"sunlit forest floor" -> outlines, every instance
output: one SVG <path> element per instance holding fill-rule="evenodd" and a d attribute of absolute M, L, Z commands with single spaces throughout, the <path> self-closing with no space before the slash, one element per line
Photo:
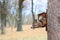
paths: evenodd
<path fill-rule="evenodd" d="M 0 40 L 47 40 L 47 31 L 46 33 L 45 28 L 39 28 L 33 29 L 29 28 L 32 26 L 30 25 L 24 25 L 22 26 L 23 30 L 23 31 L 18 32 L 17 33 L 16 28 L 12 27 L 13 28 L 9 27 L 6 27 L 5 30 L 5 34 L 3 35 L 2 36 L 0 32 Z"/>

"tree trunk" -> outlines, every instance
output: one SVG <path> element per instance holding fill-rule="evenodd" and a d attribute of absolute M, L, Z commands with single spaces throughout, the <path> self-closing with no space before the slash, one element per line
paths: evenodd
<path fill-rule="evenodd" d="M 19 11 L 17 23 L 17 31 L 22 31 L 22 4 L 24 0 L 19 0 Z"/>
<path fill-rule="evenodd" d="M 31 9 L 32 12 L 33 22 L 32 26 L 34 27 L 35 23 L 34 25 L 35 20 L 35 16 L 33 10 L 33 0 L 32 1 L 32 11 Z"/>
<path fill-rule="evenodd" d="M 6 21 L 5 23 L 6 18 L 5 14 L 1 14 L 1 30 L 2 30 L 1 34 L 4 34 L 5 32 L 5 28 L 6 24 L 5 26 Z"/>
<path fill-rule="evenodd" d="M 60 40 L 60 0 L 49 0 L 48 3 L 48 11 L 47 15 L 48 13 L 47 25 L 48 38 L 48 40 Z"/>
<path fill-rule="evenodd" d="M 5 33 L 6 21 L 6 11 L 7 13 L 5 5 L 5 0 L 3 0 L 3 3 L 1 3 L 1 32 L 2 30 L 1 34 L 4 34 Z"/>

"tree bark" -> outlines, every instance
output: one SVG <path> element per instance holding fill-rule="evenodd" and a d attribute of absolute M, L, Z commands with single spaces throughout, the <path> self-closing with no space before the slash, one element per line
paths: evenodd
<path fill-rule="evenodd" d="M 48 3 L 48 11 L 47 16 L 48 14 L 47 23 L 47 30 L 48 36 L 48 40 L 60 40 L 60 0 L 49 0 Z"/>
<path fill-rule="evenodd" d="M 22 4 L 24 0 L 19 0 L 19 11 L 17 23 L 17 31 L 22 31 Z"/>

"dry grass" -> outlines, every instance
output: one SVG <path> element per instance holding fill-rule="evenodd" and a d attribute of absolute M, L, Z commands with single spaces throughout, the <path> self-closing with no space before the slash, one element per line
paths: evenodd
<path fill-rule="evenodd" d="M 23 26 L 23 31 L 18 32 L 17 33 L 16 28 L 12 28 L 12 29 L 7 27 L 6 30 L 5 34 L 3 35 L 0 34 L 0 40 L 47 40 L 47 34 L 45 30 L 45 28 L 41 28 L 33 29 L 29 28 L 32 26 L 30 25 L 23 25 L 22 28 Z"/>

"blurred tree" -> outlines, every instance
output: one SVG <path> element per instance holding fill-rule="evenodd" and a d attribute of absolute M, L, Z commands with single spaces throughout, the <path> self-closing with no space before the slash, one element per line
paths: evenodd
<path fill-rule="evenodd" d="M 19 0 L 19 9 L 17 10 L 19 10 L 17 22 L 17 31 L 22 31 L 22 4 L 24 0 Z"/>
<path fill-rule="evenodd" d="M 1 34 L 4 34 L 5 32 L 6 22 L 6 18 L 8 14 L 7 5 L 7 0 L 1 0 L 4 2 L 0 2 L 0 8 L 1 12 L 0 10 L 1 16 L 1 32 L 2 30 Z"/>
<path fill-rule="evenodd" d="M 5 33 L 6 21 L 6 11 L 5 0 L 3 0 L 3 3 L 1 3 L 1 30 L 2 30 L 1 34 L 4 34 Z"/>
<path fill-rule="evenodd" d="M 31 7 L 32 11 L 33 22 L 32 26 L 34 27 L 35 16 L 33 10 L 33 0 L 32 1 L 32 9 Z"/>

